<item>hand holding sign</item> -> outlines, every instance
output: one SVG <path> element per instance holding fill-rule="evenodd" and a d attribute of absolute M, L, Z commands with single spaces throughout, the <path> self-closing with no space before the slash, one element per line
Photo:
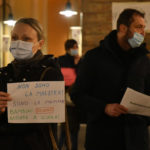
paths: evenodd
<path fill-rule="evenodd" d="M 0 112 L 5 112 L 5 108 L 7 107 L 7 101 L 10 101 L 11 99 L 10 95 L 8 93 L 0 91 Z"/>
<path fill-rule="evenodd" d="M 11 123 L 41 123 L 60 122 L 64 122 L 65 120 L 65 114 L 64 85 L 64 81 L 41 81 L 37 82 L 29 82 L 13 83 L 9 83 L 8 86 L 8 90 L 12 97 L 12 101 L 8 103 L 8 122 Z"/>

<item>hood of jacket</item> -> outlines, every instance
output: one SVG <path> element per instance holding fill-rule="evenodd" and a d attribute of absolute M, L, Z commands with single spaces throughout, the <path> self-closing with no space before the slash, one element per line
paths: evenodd
<path fill-rule="evenodd" d="M 119 61 L 119 62 L 128 63 L 133 60 L 140 56 L 144 55 L 148 52 L 146 48 L 146 44 L 144 43 L 139 47 L 136 48 L 132 48 L 127 51 L 123 50 L 120 46 L 117 41 L 117 30 L 114 30 L 112 31 L 104 38 L 105 39 L 100 41 L 100 46 L 101 48 L 106 50 L 113 55 L 113 57 Z"/>

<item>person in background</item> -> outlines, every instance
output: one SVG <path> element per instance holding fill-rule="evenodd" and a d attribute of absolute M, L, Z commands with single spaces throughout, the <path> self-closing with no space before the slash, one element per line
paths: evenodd
<path fill-rule="evenodd" d="M 49 133 L 49 124 L 43 123 L 42 124 L 38 123 L 26 123 L 20 124 L 12 123 L 14 124 L 8 123 L 7 112 L 7 101 L 13 101 L 10 94 L 7 91 L 7 83 L 27 82 L 32 81 L 40 81 L 42 73 L 46 70 L 45 75 L 42 80 L 45 81 L 59 81 L 63 80 L 63 75 L 62 77 L 61 71 L 58 64 L 53 56 L 49 55 L 43 55 L 41 50 L 44 43 L 44 39 L 42 27 L 36 19 L 32 18 L 20 18 L 16 23 L 12 31 L 11 36 L 10 52 L 15 59 L 9 64 L 7 66 L 0 69 L 0 145 L 1 149 L 6 150 L 52 150 L 52 144 L 51 139 Z"/>
<path fill-rule="evenodd" d="M 74 83 L 76 78 L 77 70 L 79 64 L 80 58 L 79 54 L 77 41 L 73 39 L 69 39 L 65 42 L 65 46 L 66 54 L 62 56 L 59 56 L 58 60 L 61 68 L 62 73 L 64 77 L 66 94 L 66 95 L 67 113 L 69 125 L 71 139 L 72 145 L 72 150 L 77 150 L 78 144 L 78 138 L 79 126 L 80 126 L 79 122 L 78 111 L 76 107 L 72 102 L 69 95 L 69 92 L 73 83 Z M 60 150 L 62 149 L 64 143 L 66 143 L 66 138 L 64 126 L 63 124 L 61 127 L 61 132 L 60 136 L 59 145 Z"/>
<path fill-rule="evenodd" d="M 81 63 L 79 67 L 78 74 L 76 81 L 72 88 L 71 93 L 71 98 L 76 105 L 83 109 L 87 112 L 87 120 L 86 141 L 85 146 L 86 150 L 108 150 L 112 149 L 119 150 L 148 150 L 148 126 L 149 122 L 147 118 L 143 116 L 131 114 L 128 113 L 128 109 L 124 106 L 120 104 L 123 96 L 128 86 L 136 89 L 135 83 L 131 81 L 136 75 L 131 71 L 134 67 L 135 62 L 146 56 L 148 52 L 143 42 L 145 34 L 145 21 L 143 13 L 135 9 L 126 9 L 121 12 L 117 21 L 117 30 L 112 31 L 100 42 L 100 46 L 88 51 L 84 56 Z M 142 78 L 140 83 L 145 82 L 144 86 L 148 84 L 148 82 Z M 143 92 L 148 91 L 147 86 L 145 86 Z M 132 77 L 129 76 L 132 74 Z"/>

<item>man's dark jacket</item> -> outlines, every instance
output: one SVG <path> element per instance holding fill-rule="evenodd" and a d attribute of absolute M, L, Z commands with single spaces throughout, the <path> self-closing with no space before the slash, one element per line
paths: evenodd
<path fill-rule="evenodd" d="M 129 51 L 125 51 L 118 45 L 117 40 L 117 31 L 114 30 L 103 40 L 100 42 L 100 46 L 87 52 L 83 58 L 81 64 L 79 68 L 78 75 L 74 86 L 71 93 L 71 97 L 74 102 L 80 109 L 84 109 L 88 113 L 88 117 L 86 138 L 86 142 L 85 146 L 87 150 L 109 150 L 114 148 L 116 150 L 146 150 L 147 146 L 147 143 L 145 143 L 145 138 L 141 143 L 141 138 L 147 134 L 147 122 L 142 117 L 134 115 L 122 115 L 118 117 L 110 117 L 104 113 L 106 104 L 116 103 L 120 103 L 125 91 L 128 86 L 129 69 L 131 69 L 132 64 L 140 58 L 138 57 L 144 56 L 147 52 L 144 45 L 142 45 L 138 48 L 130 49 Z M 135 125 L 137 130 L 143 128 L 146 130 L 140 130 L 140 132 L 131 132 L 135 135 L 131 136 L 131 140 L 133 140 L 132 136 L 133 137 L 137 137 L 135 142 L 139 142 L 137 147 L 134 147 L 135 144 L 132 145 L 128 139 L 130 133 L 130 129 L 135 127 Z M 128 123 L 128 118 L 134 122 Z M 132 147 L 128 145 L 134 146 Z"/>

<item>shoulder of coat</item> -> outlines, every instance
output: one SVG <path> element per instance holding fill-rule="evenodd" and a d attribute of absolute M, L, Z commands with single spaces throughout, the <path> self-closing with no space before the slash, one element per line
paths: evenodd
<path fill-rule="evenodd" d="M 9 64 L 5 67 L 0 68 L 0 75 L 4 75 L 7 76 L 11 69 L 11 66 L 13 65 Z"/>

